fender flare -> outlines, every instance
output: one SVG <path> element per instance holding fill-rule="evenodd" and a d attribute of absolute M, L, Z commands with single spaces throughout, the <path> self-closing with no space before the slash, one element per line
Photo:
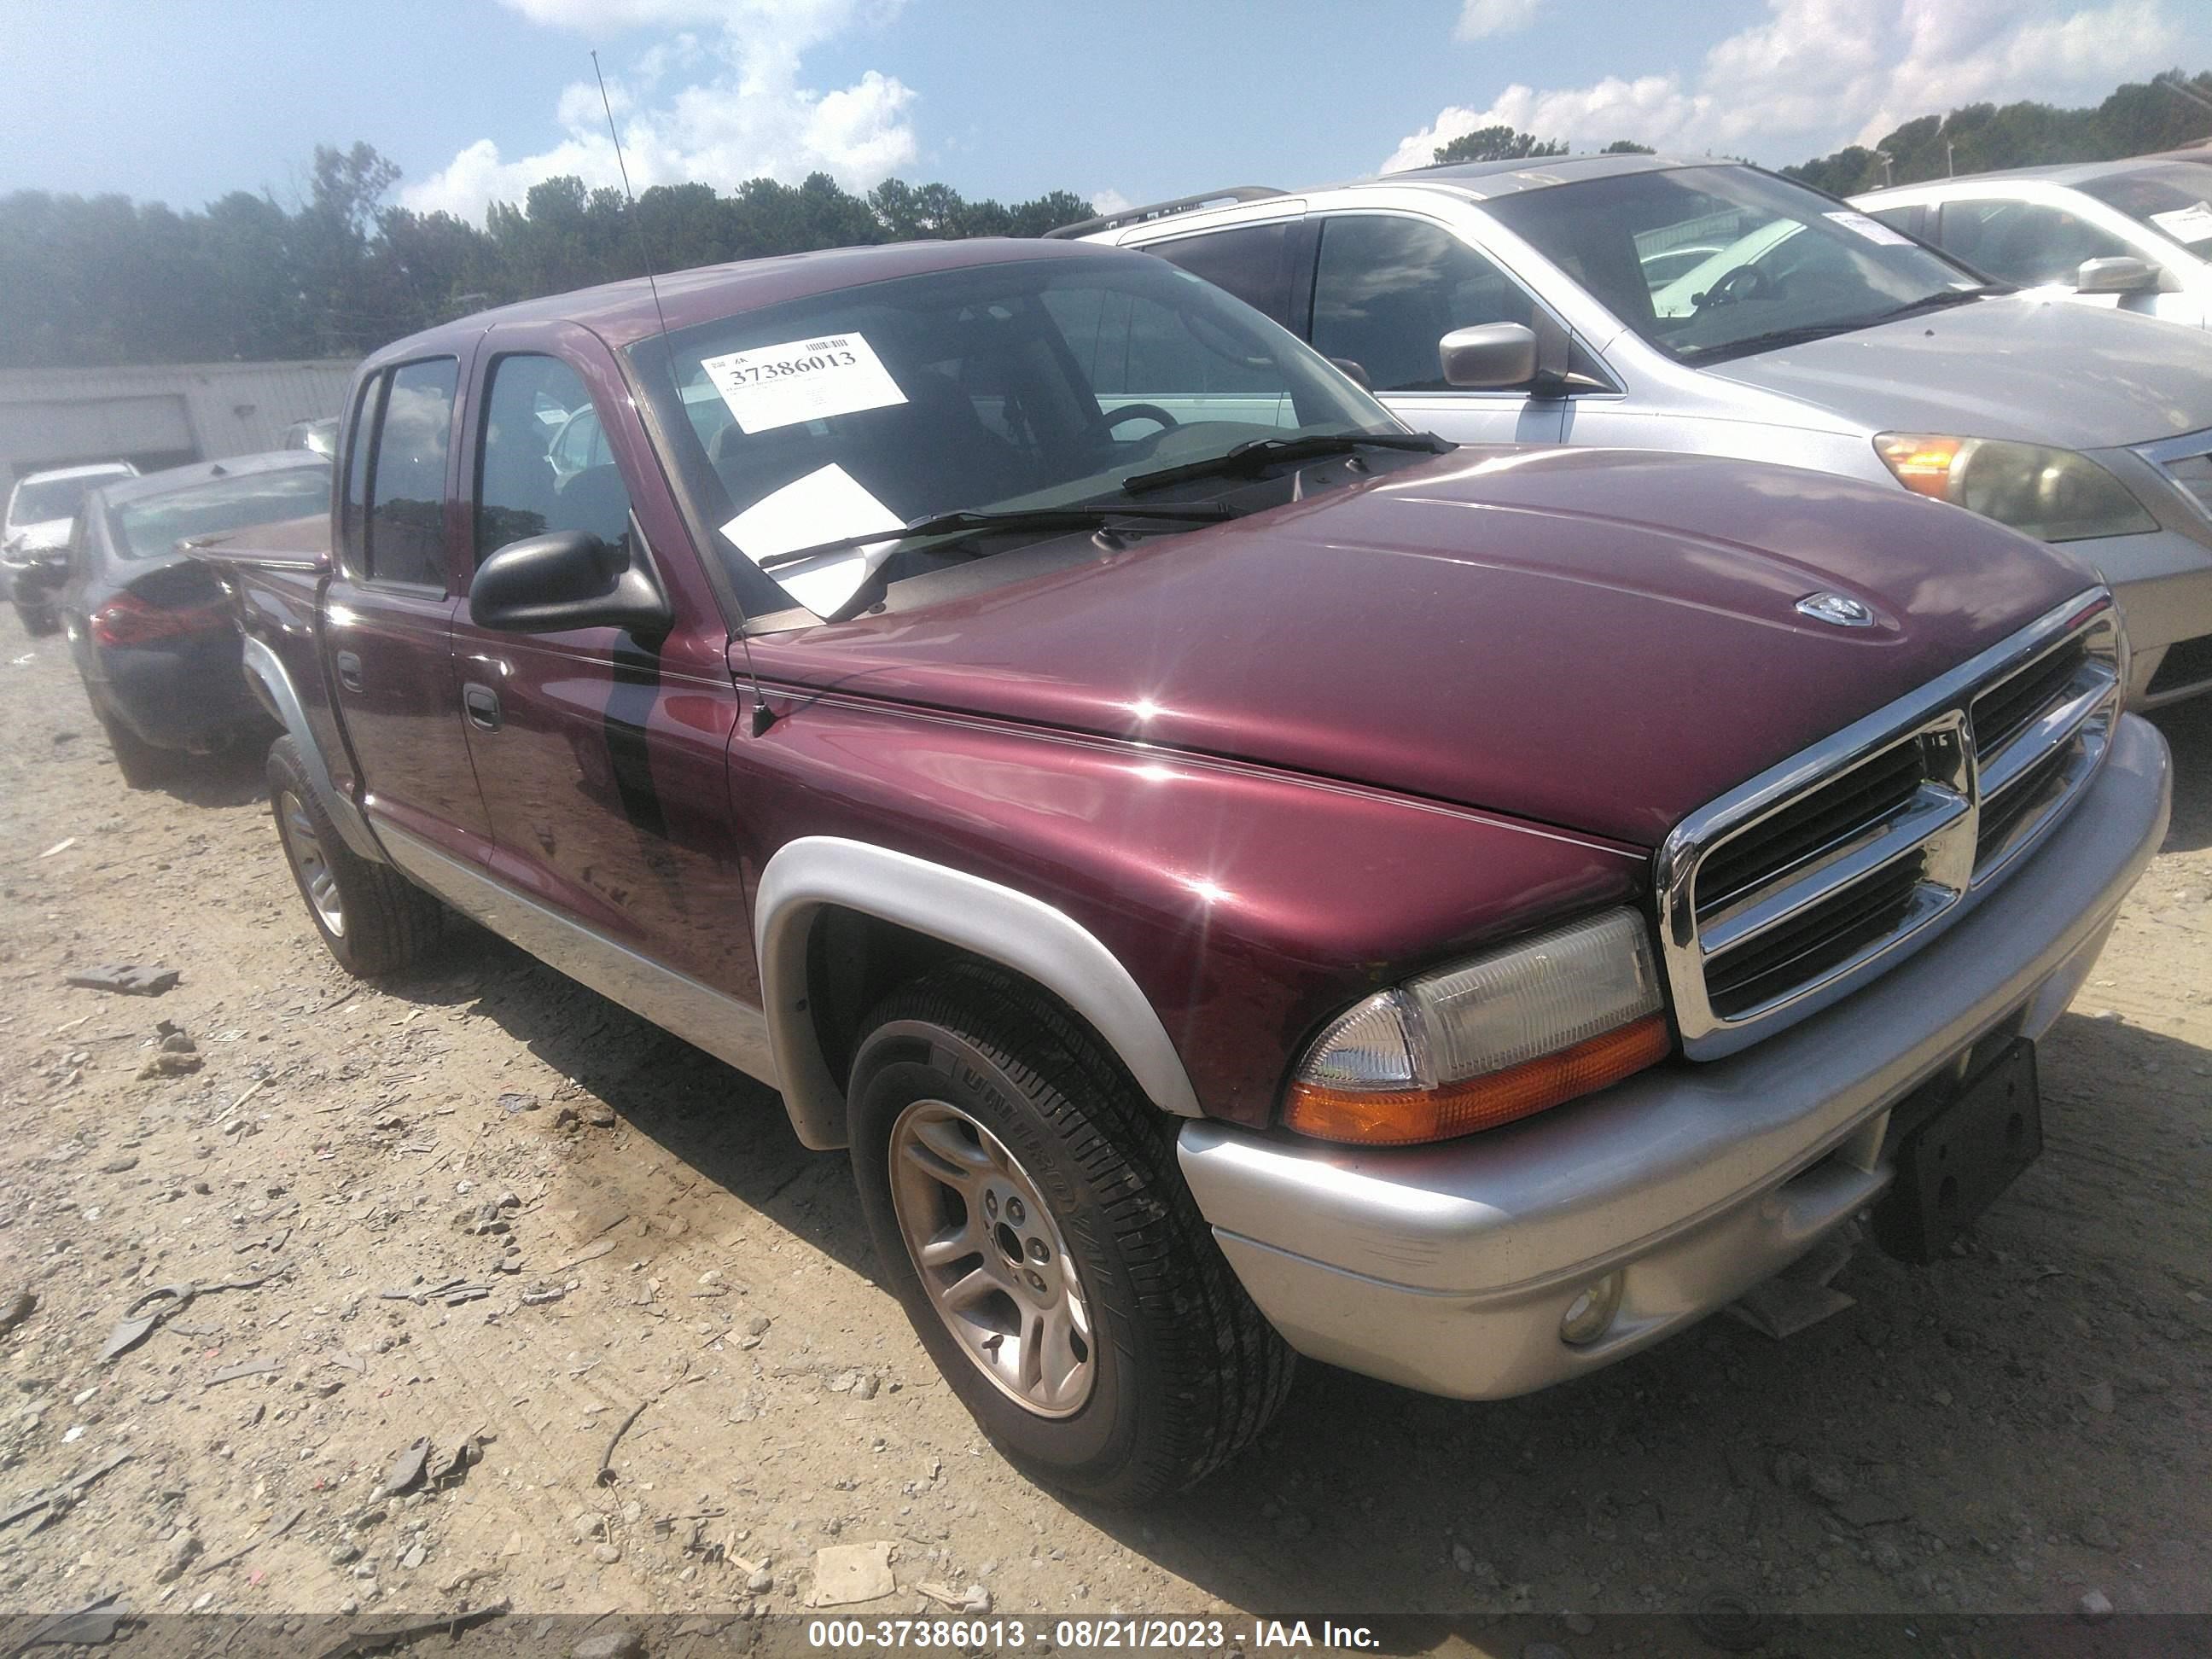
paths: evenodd
<path fill-rule="evenodd" d="M 323 752 L 310 727 L 303 705 L 281 658 L 266 641 L 247 635 L 243 639 L 243 669 L 295 743 L 311 781 L 326 812 L 351 851 L 375 863 L 390 862 L 356 805 L 336 787 Z"/>
<path fill-rule="evenodd" d="M 756 893 L 754 934 L 772 1053 L 794 1130 L 809 1147 L 826 1149 L 846 1146 L 846 1098 L 824 1060 L 808 1011 L 807 952 L 812 922 L 820 910 L 832 905 L 889 921 L 988 958 L 1026 976 L 1062 1000 L 1099 1033 L 1157 1107 L 1180 1116 L 1203 1115 L 1186 1069 L 1154 1007 L 1124 966 L 1101 941 L 1060 909 L 1009 887 L 884 848 L 838 837 L 817 836 L 793 840 L 769 858 Z"/>

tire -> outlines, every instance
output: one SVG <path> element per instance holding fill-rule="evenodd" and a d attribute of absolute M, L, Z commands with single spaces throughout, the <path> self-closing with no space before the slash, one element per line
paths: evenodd
<path fill-rule="evenodd" d="M 851 1155 L 862 1206 L 887 1281 L 948 1383 L 999 1450 L 1040 1483 L 1115 1504 L 1139 1504 L 1197 1482 L 1251 1443 L 1288 1394 L 1294 1356 L 1239 1285 L 1176 1169 L 1173 1128 L 1087 1026 L 1028 982 L 992 965 L 963 963 L 939 969 L 886 999 L 871 1018 L 851 1086 Z M 1036 1270 L 1043 1293 L 1026 1301 L 1015 1279 Z M 1073 1264 L 1072 1280 L 1056 1271 L 1062 1256 Z M 923 1243 L 939 1248 L 925 1268 Z"/>
<path fill-rule="evenodd" d="M 267 778 L 280 841 L 310 919 L 331 954 L 345 970 L 360 976 L 376 976 L 400 970 L 420 958 L 437 941 L 445 915 L 440 902 L 389 866 L 363 860 L 346 845 L 307 774 L 295 740 L 288 735 L 273 744 L 267 762 Z"/>
<path fill-rule="evenodd" d="M 176 767 L 176 752 L 149 744 L 118 720 L 102 713 L 96 714 L 113 756 L 118 773 L 128 788 L 139 789 L 151 787 L 170 775 Z"/>
<path fill-rule="evenodd" d="M 52 607 L 30 605 L 19 599 L 15 603 L 17 614 L 27 635 L 36 636 L 51 635 L 58 630 L 59 622 L 58 613 Z"/>

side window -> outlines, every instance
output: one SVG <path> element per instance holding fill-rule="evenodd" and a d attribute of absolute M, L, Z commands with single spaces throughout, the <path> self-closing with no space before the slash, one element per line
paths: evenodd
<path fill-rule="evenodd" d="M 1445 390 L 1438 350 L 1440 337 L 1455 329 L 1498 322 L 1532 323 L 1535 308 L 1530 296 L 1495 264 L 1440 227 L 1410 219 L 1370 215 L 1332 218 L 1323 222 L 1316 276 L 1312 343 L 1323 356 L 1358 362 L 1375 391 Z"/>
<path fill-rule="evenodd" d="M 532 353 L 501 356 L 493 364 L 477 472 L 474 553 L 477 562 L 509 542 L 550 532 L 582 531 L 617 545 L 627 537 L 630 502 L 584 382 L 574 368 L 559 359 Z"/>
<path fill-rule="evenodd" d="M 1905 234 L 1917 236 L 1923 236 L 1923 222 L 1924 209 L 1921 204 L 1869 209 L 1868 216 Z"/>
<path fill-rule="evenodd" d="M 1097 289 L 1048 289 L 1042 302 L 1087 377 L 1091 395 L 1103 405 L 1133 401 L 1151 402 L 1166 409 L 1181 421 L 1231 419 L 1264 425 L 1298 425 L 1298 417 L 1279 367 L 1271 361 L 1233 356 L 1185 325 L 1182 313 L 1144 295 Z"/>
<path fill-rule="evenodd" d="M 1287 320 L 1290 301 L 1288 250 L 1292 225 L 1285 222 L 1237 228 L 1156 244 L 1145 249 L 1223 289 L 1279 323 Z"/>
<path fill-rule="evenodd" d="M 1941 205 L 1938 245 L 1971 265 L 2000 279 L 2027 287 L 2058 283 L 2073 287 L 2080 264 L 2087 259 L 2127 255 L 2133 251 L 2118 238 L 2062 209 L 2043 204 L 1987 198 L 1946 201 Z"/>
<path fill-rule="evenodd" d="M 356 581 L 367 577 L 365 532 L 368 465 L 375 439 L 375 424 L 387 375 L 380 374 L 365 381 L 360 389 L 348 432 L 350 447 L 347 459 L 341 519 L 340 561 L 348 575 Z"/>
<path fill-rule="evenodd" d="M 455 359 L 441 358 L 403 365 L 392 373 L 375 436 L 366 525 L 366 573 L 372 580 L 443 589 L 447 586 L 444 536 L 446 483 L 458 369 Z"/>

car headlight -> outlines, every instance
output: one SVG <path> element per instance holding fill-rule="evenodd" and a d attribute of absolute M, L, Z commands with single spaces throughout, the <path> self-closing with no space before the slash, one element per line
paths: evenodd
<path fill-rule="evenodd" d="M 1406 1145 L 1452 1138 L 1512 1121 L 1607 1085 L 1667 1056 L 1672 1046 L 1647 931 L 1640 916 L 1626 909 L 1611 911 L 1370 996 L 1332 1022 L 1314 1042 L 1293 1075 L 1283 1107 L 1284 1127 L 1321 1139 L 1379 1145 Z"/>
<path fill-rule="evenodd" d="M 1906 489 L 1959 505 L 2051 543 L 2153 532 L 2159 525 L 2123 482 L 2087 456 L 2066 449 L 2007 441 L 1927 434 L 1884 433 L 1873 441 L 1881 459 Z"/>

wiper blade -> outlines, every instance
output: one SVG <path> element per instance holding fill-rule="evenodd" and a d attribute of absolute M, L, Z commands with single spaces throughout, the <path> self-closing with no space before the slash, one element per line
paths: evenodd
<path fill-rule="evenodd" d="M 1116 520 L 1177 521 L 1218 521 L 1238 516 L 1234 510 L 1220 503 L 1201 502 L 1156 507 L 1117 505 L 1078 506 L 1000 511 L 958 510 L 912 520 L 898 529 L 860 533 L 772 555 L 756 562 L 763 570 L 768 570 L 839 552 L 891 543 L 945 535 L 1041 531 L 1097 529 Z"/>
<path fill-rule="evenodd" d="M 1976 301 L 1994 290 L 1985 285 L 1965 289 L 1945 289 L 1883 312 L 1866 320 L 1870 324 L 1881 322 Z"/>
<path fill-rule="evenodd" d="M 1274 464 L 1343 453 L 1367 446 L 1440 454 L 1457 447 L 1432 433 L 1347 433 L 1283 439 L 1257 439 L 1237 444 L 1219 456 L 1130 476 L 1122 480 L 1124 490 L 1135 493 L 1184 481 L 1211 477 L 1254 475 Z"/>

